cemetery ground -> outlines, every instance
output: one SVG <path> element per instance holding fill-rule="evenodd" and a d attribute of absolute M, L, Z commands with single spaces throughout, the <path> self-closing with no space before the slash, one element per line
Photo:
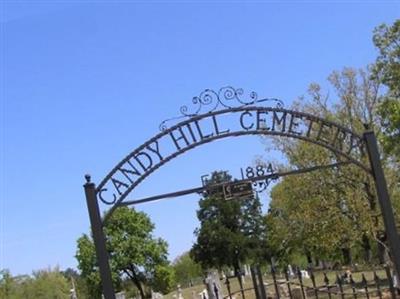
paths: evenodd
<path fill-rule="evenodd" d="M 318 289 L 318 298 L 391 298 L 390 292 L 385 269 L 375 270 L 377 271 L 363 269 L 359 271 L 353 271 L 352 275 L 355 291 L 353 291 L 353 285 L 348 281 L 344 281 L 342 285 L 343 297 L 337 283 L 337 276 L 342 277 L 346 270 L 336 271 L 314 271 L 315 283 Z M 288 283 L 283 272 L 278 272 L 275 277 L 278 288 L 279 296 L 277 296 L 273 277 L 271 273 L 267 273 L 263 275 L 263 279 L 266 292 L 268 298 L 288 298 Z M 199 278 L 193 287 L 182 288 L 181 294 L 184 299 L 200 298 L 202 292 L 206 290 L 206 286 Z M 250 274 L 243 278 L 243 285 L 244 299 L 256 299 L 253 282 Z M 232 299 L 242 299 L 243 297 L 237 277 L 230 279 L 230 293 Z M 302 283 L 305 294 L 305 298 L 316 298 L 315 292 L 311 278 L 302 277 Z M 303 298 L 299 281 L 297 276 L 292 276 L 289 281 L 292 294 L 292 298 Z M 224 299 L 230 298 L 225 279 L 221 279 L 220 283 L 221 287 L 221 292 Z M 164 295 L 163 299 L 175 299 L 179 298 L 177 290 Z M 369 290 L 368 297 L 365 291 L 365 286 L 363 283 L 363 274 L 367 282 Z M 379 279 L 379 294 L 375 279 L 375 273 Z M 327 285 L 325 276 L 328 278 L 329 282 Z M 330 293 L 326 292 L 328 284 Z"/>

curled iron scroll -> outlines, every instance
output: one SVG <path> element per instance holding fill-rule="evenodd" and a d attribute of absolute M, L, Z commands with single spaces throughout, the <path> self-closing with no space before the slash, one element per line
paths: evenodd
<path fill-rule="evenodd" d="M 250 92 L 247 100 L 243 98 L 244 92 L 241 88 L 236 89 L 230 86 L 226 86 L 221 88 L 217 91 L 210 89 L 206 89 L 201 92 L 199 96 L 193 97 L 192 102 L 194 108 L 190 109 L 187 105 L 181 106 L 180 110 L 181 116 L 176 117 L 165 120 L 161 123 L 159 127 L 161 131 L 167 130 L 169 122 L 185 118 L 193 117 L 201 114 L 213 112 L 220 108 L 226 109 L 253 105 L 258 103 L 269 102 L 273 102 L 277 108 L 283 108 L 284 104 L 281 100 L 274 98 L 265 98 L 259 99 L 258 95 L 255 91 Z"/>

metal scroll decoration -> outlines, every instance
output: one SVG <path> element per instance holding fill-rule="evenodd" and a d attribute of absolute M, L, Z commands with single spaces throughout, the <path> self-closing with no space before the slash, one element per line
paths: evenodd
<path fill-rule="evenodd" d="M 230 86 L 226 86 L 221 88 L 217 91 L 210 89 L 206 89 L 197 96 L 193 97 L 192 102 L 194 108 L 190 109 L 185 105 L 180 108 L 181 115 L 176 117 L 170 118 L 162 122 L 159 127 L 161 131 L 165 131 L 168 127 L 169 122 L 185 118 L 189 118 L 206 113 L 210 113 L 219 109 L 227 109 L 237 107 L 249 106 L 260 103 L 267 102 L 271 102 L 275 103 L 276 108 L 283 108 L 284 104 L 281 100 L 274 98 L 265 98 L 259 99 L 257 93 L 253 91 L 249 93 L 249 97 L 247 100 L 243 99 L 244 91 L 240 88 L 236 89 Z"/>

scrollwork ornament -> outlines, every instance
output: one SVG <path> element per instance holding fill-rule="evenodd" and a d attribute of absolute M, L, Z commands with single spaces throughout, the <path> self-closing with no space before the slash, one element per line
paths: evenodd
<path fill-rule="evenodd" d="M 237 93 L 238 97 L 237 95 L 238 102 L 242 105 L 239 106 L 244 106 L 253 105 L 255 103 L 258 96 L 256 92 L 252 91 L 251 93 L 250 91 L 249 98 L 251 99 L 247 100 L 244 100 L 242 97 L 244 93 L 242 89 L 239 89 L 240 92 Z"/>
<path fill-rule="evenodd" d="M 167 119 L 162 122 L 161 123 L 159 126 L 159 130 L 163 132 L 169 128 L 168 123 L 174 121 L 178 121 L 176 120 L 182 119 L 186 117 L 186 115 L 182 116 L 180 116 Z M 182 110 L 182 107 L 181 108 Z"/>
<path fill-rule="evenodd" d="M 254 102 L 257 100 L 258 96 L 256 92 L 252 91 L 250 94 L 250 97 L 253 101 Z"/>
<path fill-rule="evenodd" d="M 190 113 L 188 112 L 189 110 L 187 106 L 185 105 L 180 107 L 180 111 L 183 116 L 190 117 L 197 115 L 198 115 L 199 111 L 200 113 L 201 105 L 198 97 L 194 97 L 193 96 L 192 101 L 193 104 L 198 106 L 195 110 L 194 112 Z"/>
<path fill-rule="evenodd" d="M 200 109 L 205 106 L 207 106 L 212 107 L 206 110 L 208 111 L 203 111 L 204 113 L 209 112 L 215 111 L 217 108 L 219 104 L 219 95 L 214 91 L 210 89 L 207 89 L 203 91 L 198 98 L 198 100 L 200 104 Z"/>
<path fill-rule="evenodd" d="M 233 106 L 231 102 L 232 101 L 236 99 L 236 100 L 240 100 L 238 98 L 238 93 L 239 95 L 240 91 L 239 89 L 235 90 L 233 87 L 227 86 L 229 87 L 224 87 L 220 89 L 218 93 L 219 103 L 226 108 L 232 108 Z"/>
<path fill-rule="evenodd" d="M 211 89 L 206 89 L 199 94 L 199 96 L 192 97 L 192 103 L 195 109 L 191 109 L 186 105 L 180 107 L 181 116 L 164 120 L 159 127 L 161 131 L 165 131 L 168 128 L 167 123 L 173 120 L 186 117 L 193 117 L 205 113 L 211 113 L 221 107 L 227 109 L 237 107 L 242 107 L 264 102 L 274 102 L 277 108 L 282 108 L 284 105 L 281 100 L 273 98 L 268 98 L 258 99 L 258 94 L 253 91 L 249 93 L 248 100 L 243 99 L 244 91 L 240 88 L 235 89 L 234 87 L 230 86 L 220 88 L 217 92 Z"/>
<path fill-rule="evenodd" d="M 167 130 L 168 128 L 167 123 L 169 120 L 170 119 L 166 120 L 165 120 L 162 122 L 161 123 L 159 126 L 159 130 L 162 131 L 162 132 Z"/>

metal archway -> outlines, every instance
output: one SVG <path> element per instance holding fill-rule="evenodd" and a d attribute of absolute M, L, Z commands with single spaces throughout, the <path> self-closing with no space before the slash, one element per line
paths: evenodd
<path fill-rule="evenodd" d="M 258 99 L 256 93 L 251 92 L 249 101 L 242 100 L 243 90 L 230 87 L 223 87 L 218 92 L 207 89 L 197 97 L 193 98 L 193 104 L 198 105 L 193 113 L 189 113 L 186 106 L 181 107 L 182 116 L 162 122 L 160 127 L 161 132 L 134 150 L 118 163 L 100 183 L 97 189 L 94 183 L 90 182 L 90 177 L 86 175 L 87 183 L 84 185 L 95 246 L 98 259 L 104 295 L 106 299 L 115 299 L 111 277 L 103 230 L 104 220 L 100 217 L 99 201 L 106 205 L 111 206 L 107 216 L 111 215 L 115 209 L 122 205 L 124 200 L 134 189 L 140 183 L 152 173 L 168 162 L 186 152 L 201 145 L 225 138 L 249 135 L 278 136 L 303 140 L 325 148 L 331 151 L 348 162 L 356 165 L 374 177 L 375 183 L 389 243 L 397 273 L 400 273 L 400 242 L 396 229 L 394 218 L 383 171 L 381 165 L 376 139 L 373 131 L 367 131 L 360 135 L 336 123 L 311 114 L 292 110 L 284 109 L 282 101 L 275 99 Z M 180 118 L 186 119 L 168 128 L 167 123 Z M 364 164 L 361 157 L 368 153 L 370 167 Z M 276 107 L 260 106 L 262 102 L 274 102 Z M 204 108 L 212 107 L 204 112 Z"/>

